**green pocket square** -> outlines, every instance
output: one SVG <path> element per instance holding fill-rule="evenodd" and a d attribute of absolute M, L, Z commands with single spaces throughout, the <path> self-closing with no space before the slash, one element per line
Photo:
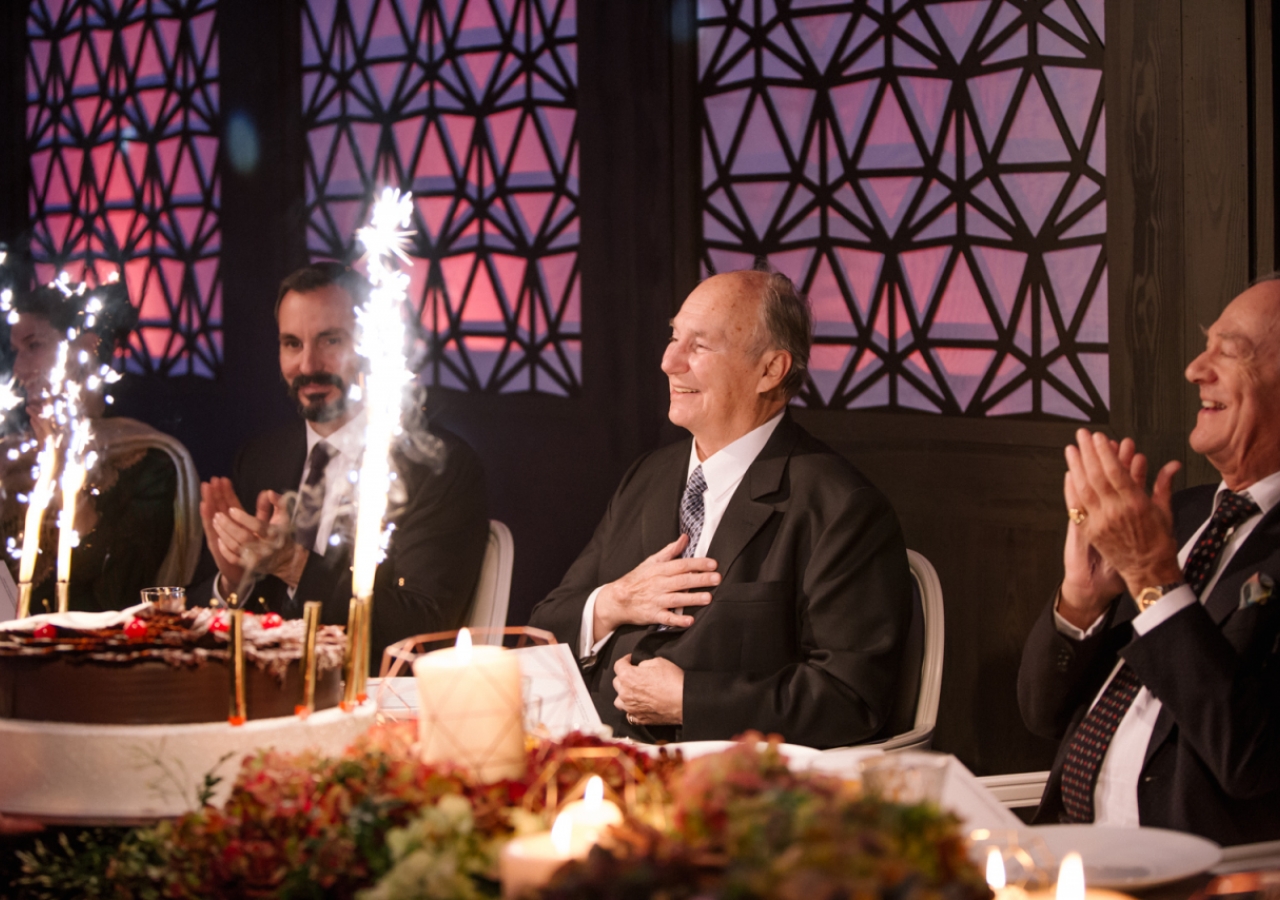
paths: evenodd
<path fill-rule="evenodd" d="M 1274 586 L 1274 580 L 1265 573 L 1256 572 L 1242 585 L 1239 605 L 1240 609 L 1255 605 L 1265 605 L 1271 596 Z"/>

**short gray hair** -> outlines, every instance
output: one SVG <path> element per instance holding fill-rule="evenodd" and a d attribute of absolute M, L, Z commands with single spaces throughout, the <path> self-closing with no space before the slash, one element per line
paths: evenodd
<path fill-rule="evenodd" d="M 761 314 L 767 349 L 783 350 L 791 355 L 791 367 L 781 385 L 788 399 L 798 395 L 807 377 L 812 339 L 812 316 L 809 301 L 798 292 L 790 278 L 776 271 L 762 272 L 766 277 L 763 284 Z"/>

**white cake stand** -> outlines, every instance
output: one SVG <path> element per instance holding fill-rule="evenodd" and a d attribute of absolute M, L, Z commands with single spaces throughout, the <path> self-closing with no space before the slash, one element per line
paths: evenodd
<path fill-rule="evenodd" d="M 272 748 L 286 753 L 313 750 L 336 756 L 373 725 L 377 705 L 369 700 L 350 713 L 334 708 L 317 712 L 304 719 L 294 716 L 254 720 L 236 728 L 224 722 L 174 725 L 97 725 L 0 719 L 0 746 L 4 752 L 0 770 L 0 812 L 40 819 L 51 824 L 135 824 L 181 815 L 197 808 L 207 774 L 221 777 L 208 801 L 219 806 L 228 798 L 243 758 L 259 749 Z"/>

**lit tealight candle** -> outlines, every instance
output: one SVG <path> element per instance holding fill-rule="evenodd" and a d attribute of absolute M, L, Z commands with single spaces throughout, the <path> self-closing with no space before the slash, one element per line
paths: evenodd
<path fill-rule="evenodd" d="M 503 900 L 515 900 L 546 885 L 557 870 L 576 856 L 572 852 L 574 821 L 563 812 L 557 818 L 551 831 L 516 838 L 507 843 L 500 852 L 499 868 Z"/>
<path fill-rule="evenodd" d="M 1057 885 L 1053 891 L 1040 891 L 1030 895 L 1031 900 L 1134 900 L 1129 895 L 1114 891 L 1094 888 L 1090 889 L 1086 888 L 1083 860 L 1079 853 L 1074 851 L 1065 855 L 1060 864 Z"/>
<path fill-rule="evenodd" d="M 428 764 L 446 763 L 469 769 L 480 781 L 489 782 L 523 776 L 526 766 L 520 669 L 515 655 L 499 646 L 473 646 L 468 629 L 461 629 L 454 647 L 428 653 L 414 661 L 413 670 L 420 696 L 419 733 L 422 761 Z"/>
<path fill-rule="evenodd" d="M 567 819 L 572 825 L 570 846 L 575 856 L 584 857 L 598 840 L 601 833 L 610 826 L 623 822 L 622 812 L 616 804 L 604 799 L 604 785 L 600 776 L 592 776 L 587 783 L 582 800 L 572 802 L 566 805 L 557 820 Z"/>
<path fill-rule="evenodd" d="M 1025 900 L 1027 893 L 1021 886 L 1008 886 L 1006 871 L 1002 854 L 1000 849 L 996 847 L 991 847 L 988 852 L 986 868 L 986 882 L 995 895 L 995 900 Z"/>

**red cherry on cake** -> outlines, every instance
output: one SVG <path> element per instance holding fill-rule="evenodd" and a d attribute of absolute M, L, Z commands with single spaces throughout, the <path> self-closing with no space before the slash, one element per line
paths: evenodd
<path fill-rule="evenodd" d="M 39 639 L 54 639 L 57 635 L 57 631 L 56 627 L 49 623 L 45 622 L 37 626 L 34 631 L 34 636 Z"/>
<path fill-rule="evenodd" d="M 262 616 L 260 621 L 261 625 L 264 629 L 270 629 L 280 627 L 284 620 L 280 614 L 276 612 L 269 612 Z"/>
<path fill-rule="evenodd" d="M 146 622 L 139 618 L 133 618 L 125 625 L 124 632 L 129 639 L 134 640 L 145 638 L 147 634 L 147 626 Z"/>
<path fill-rule="evenodd" d="M 215 633 L 225 633 L 229 631 L 229 625 L 226 615 L 219 613 L 213 617 L 209 630 Z"/>

